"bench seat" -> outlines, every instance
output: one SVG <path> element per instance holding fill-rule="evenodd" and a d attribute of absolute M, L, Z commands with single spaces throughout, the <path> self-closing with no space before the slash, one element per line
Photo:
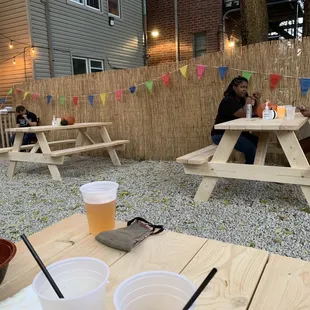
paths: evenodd
<path fill-rule="evenodd" d="M 198 165 L 203 164 L 209 161 L 212 156 L 213 156 L 217 148 L 217 145 L 213 144 L 206 147 L 196 151 L 180 157 L 175 160 L 179 163 L 184 164 L 196 164 Z"/>

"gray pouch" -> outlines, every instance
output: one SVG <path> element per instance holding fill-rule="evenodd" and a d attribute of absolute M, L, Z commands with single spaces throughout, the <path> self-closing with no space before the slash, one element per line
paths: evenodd
<path fill-rule="evenodd" d="M 140 243 L 149 236 L 161 233 L 164 229 L 162 225 L 154 225 L 142 218 L 137 217 L 127 222 L 127 227 L 122 228 L 114 230 L 102 232 L 97 235 L 95 239 L 99 242 L 109 247 L 124 251 L 129 252 Z"/>

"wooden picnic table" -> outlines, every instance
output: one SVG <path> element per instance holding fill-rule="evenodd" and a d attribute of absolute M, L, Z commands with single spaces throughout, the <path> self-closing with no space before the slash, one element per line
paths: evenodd
<path fill-rule="evenodd" d="M 17 162 L 30 162 L 47 164 L 53 180 L 62 181 L 57 165 L 62 165 L 64 161 L 64 156 L 73 155 L 84 152 L 100 149 L 107 149 L 110 157 L 114 165 L 121 165 L 120 161 L 116 152 L 117 147 L 122 146 L 130 142 L 127 140 L 122 140 L 112 141 L 106 128 L 106 126 L 113 124 L 109 122 L 94 122 L 92 123 L 77 123 L 73 125 L 63 126 L 45 126 L 19 127 L 6 129 L 6 131 L 15 134 L 14 146 L 0 149 L 0 159 L 8 160 L 9 162 L 8 170 L 7 174 L 9 178 L 12 178 L 15 172 Z M 50 132 L 61 131 L 65 130 L 77 130 L 78 134 L 76 139 L 71 139 L 55 141 L 47 141 L 46 134 Z M 22 146 L 23 136 L 27 133 L 32 133 L 36 135 L 37 139 L 37 143 L 29 145 Z M 87 132 L 87 128 L 98 128 L 98 131 L 103 142 L 97 143 L 91 138 Z M 50 146 L 52 145 L 65 144 L 71 144 L 74 143 L 75 147 L 55 151 L 51 151 Z M 25 150 L 29 149 L 30 153 L 22 152 L 20 150 Z M 37 153 L 39 149 L 41 149 L 41 153 Z"/>
<path fill-rule="evenodd" d="M 165 270 L 182 274 L 187 277 L 198 287 L 213 267 L 217 268 L 218 272 L 198 300 L 196 309 L 223 310 L 235 309 L 242 310 L 283 310 L 310 309 L 310 288 L 309 284 L 310 262 L 271 254 L 265 251 L 216 241 L 178 233 L 166 231 L 159 235 L 149 237 L 129 253 L 122 252 L 105 246 L 95 240 L 94 236 L 89 234 L 86 215 L 76 214 L 29 237 L 29 239 L 46 265 L 50 264 L 63 259 L 82 256 L 89 256 L 102 260 L 110 266 L 111 273 L 107 290 L 106 310 L 113 310 L 113 294 L 117 286 L 125 279 L 140 272 L 154 270 Z M 20 241 L 17 245 L 17 254 L 10 264 L 4 281 L 0 288 L 0 301 L 12 296 L 31 283 L 35 276 L 40 270 L 33 258 L 24 244 Z M 118 222 L 116 227 L 123 227 L 126 223 Z"/>
<path fill-rule="evenodd" d="M 266 120 L 259 118 L 246 119 L 242 118 L 216 125 L 214 129 L 225 130 L 224 134 L 214 153 L 212 160 L 201 165 L 184 163 L 185 173 L 199 175 L 203 176 L 203 180 L 198 189 L 195 199 L 199 201 L 207 201 L 211 194 L 219 178 L 231 178 L 249 180 L 283 183 L 300 185 L 308 204 L 310 204 L 310 174 L 309 163 L 304 153 L 296 136 L 295 132 L 299 130 L 308 122 L 308 118 L 306 118 L 299 113 L 296 113 L 295 119 L 291 120 L 282 119 Z M 250 165 L 231 163 L 227 163 L 233 151 L 237 141 L 243 131 L 253 132 L 259 136 L 259 140 L 254 165 Z M 271 133 L 275 134 L 286 157 L 291 167 L 265 166 L 265 160 Z"/>

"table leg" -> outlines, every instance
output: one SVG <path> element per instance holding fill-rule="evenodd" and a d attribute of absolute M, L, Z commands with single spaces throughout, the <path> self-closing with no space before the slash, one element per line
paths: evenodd
<path fill-rule="evenodd" d="M 211 162 L 222 163 L 226 163 L 229 159 L 240 136 L 241 131 L 225 131 L 225 132 L 221 140 L 211 161 Z M 194 200 L 200 202 L 208 201 L 217 182 L 219 178 L 213 177 L 204 177 L 196 193 Z"/>
<path fill-rule="evenodd" d="M 115 149 L 112 147 L 108 147 L 107 150 L 112 161 L 112 163 L 116 166 L 120 166 L 121 164 Z M 103 142 L 108 143 L 106 142 L 111 142 L 111 140 L 107 130 L 105 127 L 101 127 L 103 128 L 100 128 L 100 134 L 102 138 Z"/>
<path fill-rule="evenodd" d="M 259 139 L 255 158 L 254 165 L 264 165 L 268 148 L 268 146 L 269 132 L 261 132 L 259 135 Z"/>
<path fill-rule="evenodd" d="M 37 152 L 40 148 L 40 146 L 38 142 L 33 146 L 33 147 L 30 152 L 31 153 L 37 153 Z"/>
<path fill-rule="evenodd" d="M 20 152 L 20 149 L 22 144 L 24 133 L 18 133 L 20 132 L 16 133 L 13 146 L 12 148 L 12 152 Z M 17 162 L 15 161 L 11 161 L 10 159 L 8 167 L 7 176 L 11 179 L 13 176 L 15 172 Z"/>
<path fill-rule="evenodd" d="M 40 133 L 36 133 L 36 134 L 42 153 L 50 153 L 51 151 L 49 146 L 45 135 L 43 132 L 38 132 Z M 50 172 L 53 179 L 53 180 L 58 181 L 62 181 L 62 179 L 58 169 L 57 165 L 48 165 L 48 168 Z"/>
<path fill-rule="evenodd" d="M 289 163 L 292 168 L 300 168 L 309 169 L 310 166 L 306 157 L 304 154 L 299 142 L 294 132 L 292 131 L 288 131 L 284 132 L 276 132 L 277 137 L 286 156 Z M 310 205 L 310 186 L 301 186 L 301 189 L 309 205 Z"/>

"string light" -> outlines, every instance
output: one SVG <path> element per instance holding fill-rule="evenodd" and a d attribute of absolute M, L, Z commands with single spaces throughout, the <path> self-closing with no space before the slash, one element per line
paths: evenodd
<path fill-rule="evenodd" d="M 10 49 L 13 49 L 13 41 L 11 39 L 9 46 Z"/>
<path fill-rule="evenodd" d="M 31 49 L 31 53 L 34 54 L 35 54 L 35 50 L 33 46 Z"/>
<path fill-rule="evenodd" d="M 14 55 L 13 60 L 13 64 L 16 65 L 16 60 Z"/>

